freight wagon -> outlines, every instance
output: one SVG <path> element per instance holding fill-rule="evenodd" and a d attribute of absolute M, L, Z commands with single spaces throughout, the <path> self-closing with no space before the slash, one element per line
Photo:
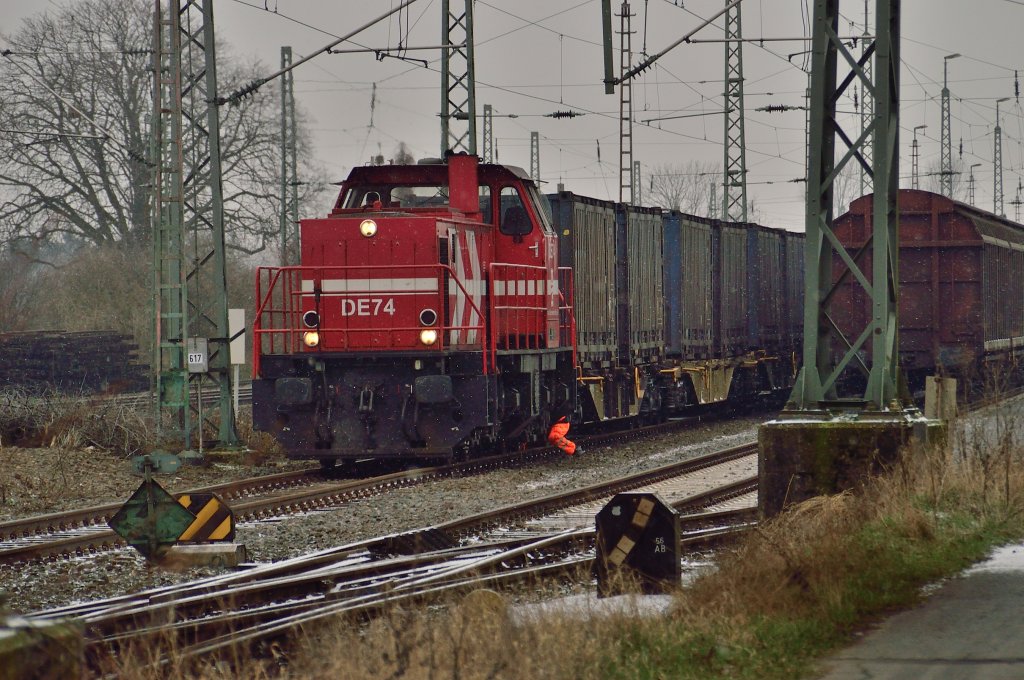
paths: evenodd
<path fill-rule="evenodd" d="M 1024 225 L 931 192 L 904 189 L 899 191 L 899 356 L 912 390 L 920 390 L 926 375 L 943 374 L 969 378 L 1017 364 L 1024 350 Z M 849 336 L 854 328 L 864 328 L 870 314 L 870 301 L 862 288 L 853 281 L 842 284 L 835 296 L 835 318 L 840 329 Z M 854 200 L 848 213 L 835 220 L 835 232 L 845 247 L 855 254 L 866 244 L 872 211 L 871 195 Z M 871 270 L 871 252 L 867 248 L 858 261 L 866 272 Z M 836 281 L 847 269 L 836 257 L 833 268 Z"/>
<path fill-rule="evenodd" d="M 794 362 L 802 341 L 803 235 L 746 223 L 731 223 L 651 208 L 640 208 L 564 192 L 548 196 L 552 209 L 552 221 L 559 238 L 560 265 L 573 270 L 581 404 L 583 420 L 657 416 L 687 408 L 734 400 L 747 401 L 790 388 L 795 370 Z"/>

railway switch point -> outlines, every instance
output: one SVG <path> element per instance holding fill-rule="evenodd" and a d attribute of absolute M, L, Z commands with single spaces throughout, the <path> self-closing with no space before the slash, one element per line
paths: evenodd
<path fill-rule="evenodd" d="M 927 419 L 915 408 L 879 411 L 870 409 L 783 410 L 777 418 L 759 427 L 759 510 L 762 517 L 773 517 L 786 507 L 819 495 L 832 494 L 856 487 L 870 475 L 879 474 L 887 466 L 898 460 L 902 452 L 913 443 L 930 444 L 942 440 L 944 427 L 941 421 Z"/>
<path fill-rule="evenodd" d="M 597 540 L 597 557 L 595 561 L 599 596 L 618 595 L 634 578 L 645 593 L 661 593 L 670 592 L 679 587 L 681 579 L 680 545 L 681 533 L 679 513 L 655 493 L 629 492 L 617 494 L 596 516 Z"/>

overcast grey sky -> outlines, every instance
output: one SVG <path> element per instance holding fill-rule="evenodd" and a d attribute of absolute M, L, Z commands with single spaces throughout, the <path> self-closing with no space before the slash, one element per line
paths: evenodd
<path fill-rule="evenodd" d="M 569 190 L 602 198 L 618 197 L 618 96 L 603 94 L 600 0 L 475 0 L 477 105 L 493 104 L 499 161 L 528 168 L 530 131 L 540 132 L 542 177 L 549 192 L 561 181 Z M 954 160 L 961 158 L 965 172 L 976 162 L 977 205 L 992 210 L 994 100 L 1010 96 L 1001 106 L 1006 213 L 1014 218 L 1016 188 L 1023 175 L 1024 112 L 1015 96 L 1014 68 L 1024 70 L 1020 44 L 1024 3 L 1016 0 L 903 0 L 901 184 L 909 187 L 911 130 L 920 124 L 921 173 L 938 168 L 940 153 L 940 95 L 944 55 L 959 52 L 964 56 L 949 62 Z M 439 155 L 440 76 L 437 52 L 415 52 L 408 56 L 427 59 L 430 67 L 364 54 L 322 55 L 295 72 L 298 103 L 312 117 L 320 160 L 337 180 L 380 150 L 389 156 L 401 140 L 418 157 Z M 786 58 L 807 48 L 801 41 L 744 45 L 748 194 L 758 204 L 764 224 L 802 230 L 804 185 L 787 182 L 804 175 L 804 111 L 765 114 L 754 110 L 770 104 L 803 105 L 806 80 L 803 57 Z M 724 47 L 721 43 L 681 45 L 635 81 L 633 92 L 636 121 L 698 113 L 710 114 L 636 125 L 633 151 L 645 174 L 654 166 L 698 160 L 722 164 Z M 261 59 L 268 74 L 278 68 L 281 45 L 291 45 L 298 56 L 311 52 L 396 5 L 395 0 L 219 0 L 215 3 L 217 34 L 237 52 Z M 632 0 L 634 52 L 656 53 L 724 6 L 724 0 Z M 441 36 L 440 0 L 418 0 L 406 11 L 353 38 L 363 46 L 437 45 Z M 743 31 L 746 38 L 792 38 L 807 34 L 811 0 L 744 0 Z M 11 33 L 25 16 L 77 0 L 1 0 L 0 34 Z M 843 36 L 863 33 L 864 1 L 843 0 Z M 587 115 L 559 121 L 542 115 L 569 108 Z M 696 37 L 721 38 L 721 20 Z M 854 101 L 848 96 L 839 107 L 852 113 Z M 326 206 L 306 206 L 306 211 L 326 212 Z M 931 187 L 931 179 L 922 177 L 922 188 Z M 376 83 L 371 125 L 371 93 Z"/>

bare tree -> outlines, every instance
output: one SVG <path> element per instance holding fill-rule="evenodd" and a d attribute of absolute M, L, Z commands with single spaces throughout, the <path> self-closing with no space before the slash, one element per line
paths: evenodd
<path fill-rule="evenodd" d="M 644 193 L 646 203 L 695 215 L 708 215 L 710 202 L 712 185 L 721 183 L 721 173 L 718 164 L 695 161 L 690 161 L 685 164 L 664 164 L 656 166 L 649 172 L 650 182 Z M 721 200 L 720 190 L 717 199 Z"/>
<path fill-rule="evenodd" d="M 855 161 L 851 159 L 834 179 L 833 186 L 833 197 L 834 215 L 838 216 L 848 212 L 851 202 L 860 196 L 861 192 L 860 179 L 861 165 Z"/>
<path fill-rule="evenodd" d="M 152 105 L 152 3 L 145 0 L 84 0 L 29 18 L 8 41 L 11 47 L 0 65 L 0 155 L 0 239 L 10 244 L 27 236 L 49 240 L 65 235 L 97 245 L 114 242 L 148 243 L 150 234 L 149 211 L 151 184 L 149 127 Z M 254 253 L 278 238 L 279 94 L 270 86 L 252 94 L 237 105 L 220 107 L 227 238 L 232 247 Z M 220 46 L 218 56 L 219 87 L 225 93 L 265 71 L 259 64 L 242 64 Z M 324 186 L 319 172 L 306 163 L 299 173 L 307 194 Z M 309 158 L 307 133 L 300 125 L 300 158 Z"/>

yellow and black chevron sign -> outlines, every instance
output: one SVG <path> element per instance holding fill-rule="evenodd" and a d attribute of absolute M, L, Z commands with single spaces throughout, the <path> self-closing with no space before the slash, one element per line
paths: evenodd
<path fill-rule="evenodd" d="M 216 541 L 234 541 L 235 532 L 233 512 L 215 493 L 196 493 L 183 495 L 178 497 L 178 502 L 194 515 L 195 519 L 187 529 L 178 537 L 178 542 L 189 542 L 194 543 Z"/>

